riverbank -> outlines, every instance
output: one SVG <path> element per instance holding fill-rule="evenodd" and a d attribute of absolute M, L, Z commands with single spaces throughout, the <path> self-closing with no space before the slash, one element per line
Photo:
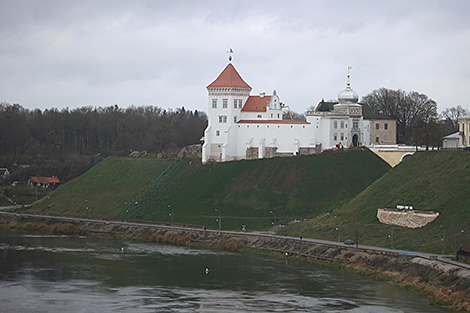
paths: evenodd
<path fill-rule="evenodd" d="M 459 311 L 470 311 L 470 270 L 435 260 L 428 260 L 420 257 L 373 251 L 349 246 L 341 246 L 324 244 L 288 237 L 263 235 L 258 233 L 228 232 L 148 224 L 90 220 L 16 214 L 1 214 L 0 225 L 4 228 L 19 229 L 31 232 L 49 232 L 58 234 L 83 235 L 101 235 L 179 245 L 200 244 L 232 251 L 244 251 L 252 249 L 267 251 L 275 256 L 286 257 L 325 264 L 334 265 L 344 269 L 348 269 L 375 278 L 391 282 L 411 289 L 430 298 L 436 304 L 446 306 Z"/>

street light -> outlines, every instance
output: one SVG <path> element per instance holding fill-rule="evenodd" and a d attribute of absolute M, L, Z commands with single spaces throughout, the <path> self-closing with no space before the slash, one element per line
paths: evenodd
<path fill-rule="evenodd" d="M 169 205 L 168 206 L 169 210 L 170 208 L 171 207 L 171 213 L 169 214 L 171 217 L 171 226 L 173 226 L 173 207 L 172 207 Z"/>
<path fill-rule="evenodd" d="M 90 217 L 90 212 L 87 200 L 85 200 L 86 204 L 86 208 L 88 216 L 89 219 Z"/>
<path fill-rule="evenodd" d="M 457 240 L 456 242 L 457 235 L 464 233 L 464 229 L 462 229 L 462 230 L 454 235 L 454 245 L 455 259 L 457 262 Z"/>
<path fill-rule="evenodd" d="M 215 211 L 219 213 L 219 219 L 218 217 L 219 227 L 219 232 L 221 229 L 221 215 L 220 211 L 217 210 L 219 209 L 215 209 Z"/>
<path fill-rule="evenodd" d="M 338 236 L 337 241 L 340 242 L 340 226 L 341 226 L 343 222 L 341 222 L 338 226 L 337 228 L 336 226 L 336 231 L 338 232 Z M 336 216 L 335 217 L 336 219 Z"/>
<path fill-rule="evenodd" d="M 273 212 L 271 211 L 270 210 L 270 214 L 272 214 L 273 218 L 272 225 L 274 225 L 275 220 L 275 216 Z"/>
<path fill-rule="evenodd" d="M 441 227 L 443 231 L 443 235 L 441 240 L 442 242 L 442 253 L 444 256 L 445 252 L 445 230 L 442 225 L 440 225 L 440 229 Z"/>

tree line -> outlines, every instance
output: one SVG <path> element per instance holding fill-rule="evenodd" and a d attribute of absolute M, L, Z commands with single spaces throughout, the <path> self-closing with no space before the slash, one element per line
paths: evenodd
<path fill-rule="evenodd" d="M 0 163 L 0 167 L 6 167 L 14 163 L 50 162 L 60 160 L 64 161 L 72 159 L 79 161 L 91 156 L 101 158 L 113 155 L 127 155 L 134 150 L 153 152 L 164 152 L 168 147 L 175 146 L 181 147 L 186 145 L 199 143 L 207 124 L 207 115 L 203 112 L 187 110 L 183 107 L 176 109 L 164 109 L 153 106 L 146 106 L 121 108 L 116 105 L 105 107 L 93 107 L 89 106 L 72 109 L 39 109 L 29 110 L 17 104 L 0 103 Z"/>
<path fill-rule="evenodd" d="M 428 148 L 431 146 L 438 147 L 442 146 L 442 137 L 459 131 L 457 121 L 459 116 L 469 113 L 459 105 L 445 110 L 439 115 L 437 111 L 437 103 L 426 95 L 414 91 L 410 92 L 399 90 L 393 90 L 385 88 L 381 88 L 371 92 L 362 98 L 361 104 L 373 112 L 396 119 L 397 125 L 397 143 L 424 145 Z"/>

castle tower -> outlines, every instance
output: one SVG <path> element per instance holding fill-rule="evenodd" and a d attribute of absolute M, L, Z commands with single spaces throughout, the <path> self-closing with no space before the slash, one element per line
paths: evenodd
<path fill-rule="evenodd" d="M 218 77 L 212 83 L 207 86 L 208 96 L 208 118 L 209 116 L 208 126 L 205 131 L 205 141 L 202 148 L 202 162 L 205 163 L 210 159 L 217 161 L 228 161 L 225 155 L 235 155 L 237 134 L 236 123 L 241 119 L 241 111 L 250 94 L 251 88 L 241 77 L 233 65 L 229 63 Z"/>
<path fill-rule="evenodd" d="M 347 136 L 347 147 L 360 145 L 363 140 L 363 136 L 362 131 L 363 127 L 362 106 L 358 102 L 359 98 L 357 93 L 351 88 L 350 83 L 350 72 L 351 67 L 348 67 L 347 81 L 347 85 L 345 89 L 339 93 L 338 98 L 338 104 L 334 105 L 334 114 L 349 116 L 349 130 Z"/>

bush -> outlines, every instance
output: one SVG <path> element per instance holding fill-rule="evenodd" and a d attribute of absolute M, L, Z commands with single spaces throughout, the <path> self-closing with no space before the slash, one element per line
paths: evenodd
<path fill-rule="evenodd" d="M 41 232 L 43 233 L 48 232 L 50 231 L 50 227 L 46 224 L 38 222 L 28 222 L 22 225 L 24 226 L 22 227 L 24 231 L 37 232 Z"/>
<path fill-rule="evenodd" d="M 70 223 L 56 223 L 51 226 L 51 231 L 53 234 L 62 235 L 77 235 L 82 233 L 81 229 L 78 227 Z"/>
<path fill-rule="evenodd" d="M 218 243 L 217 248 L 223 250 L 232 252 L 236 252 L 244 246 L 244 243 L 240 241 L 224 240 L 223 240 Z"/>

